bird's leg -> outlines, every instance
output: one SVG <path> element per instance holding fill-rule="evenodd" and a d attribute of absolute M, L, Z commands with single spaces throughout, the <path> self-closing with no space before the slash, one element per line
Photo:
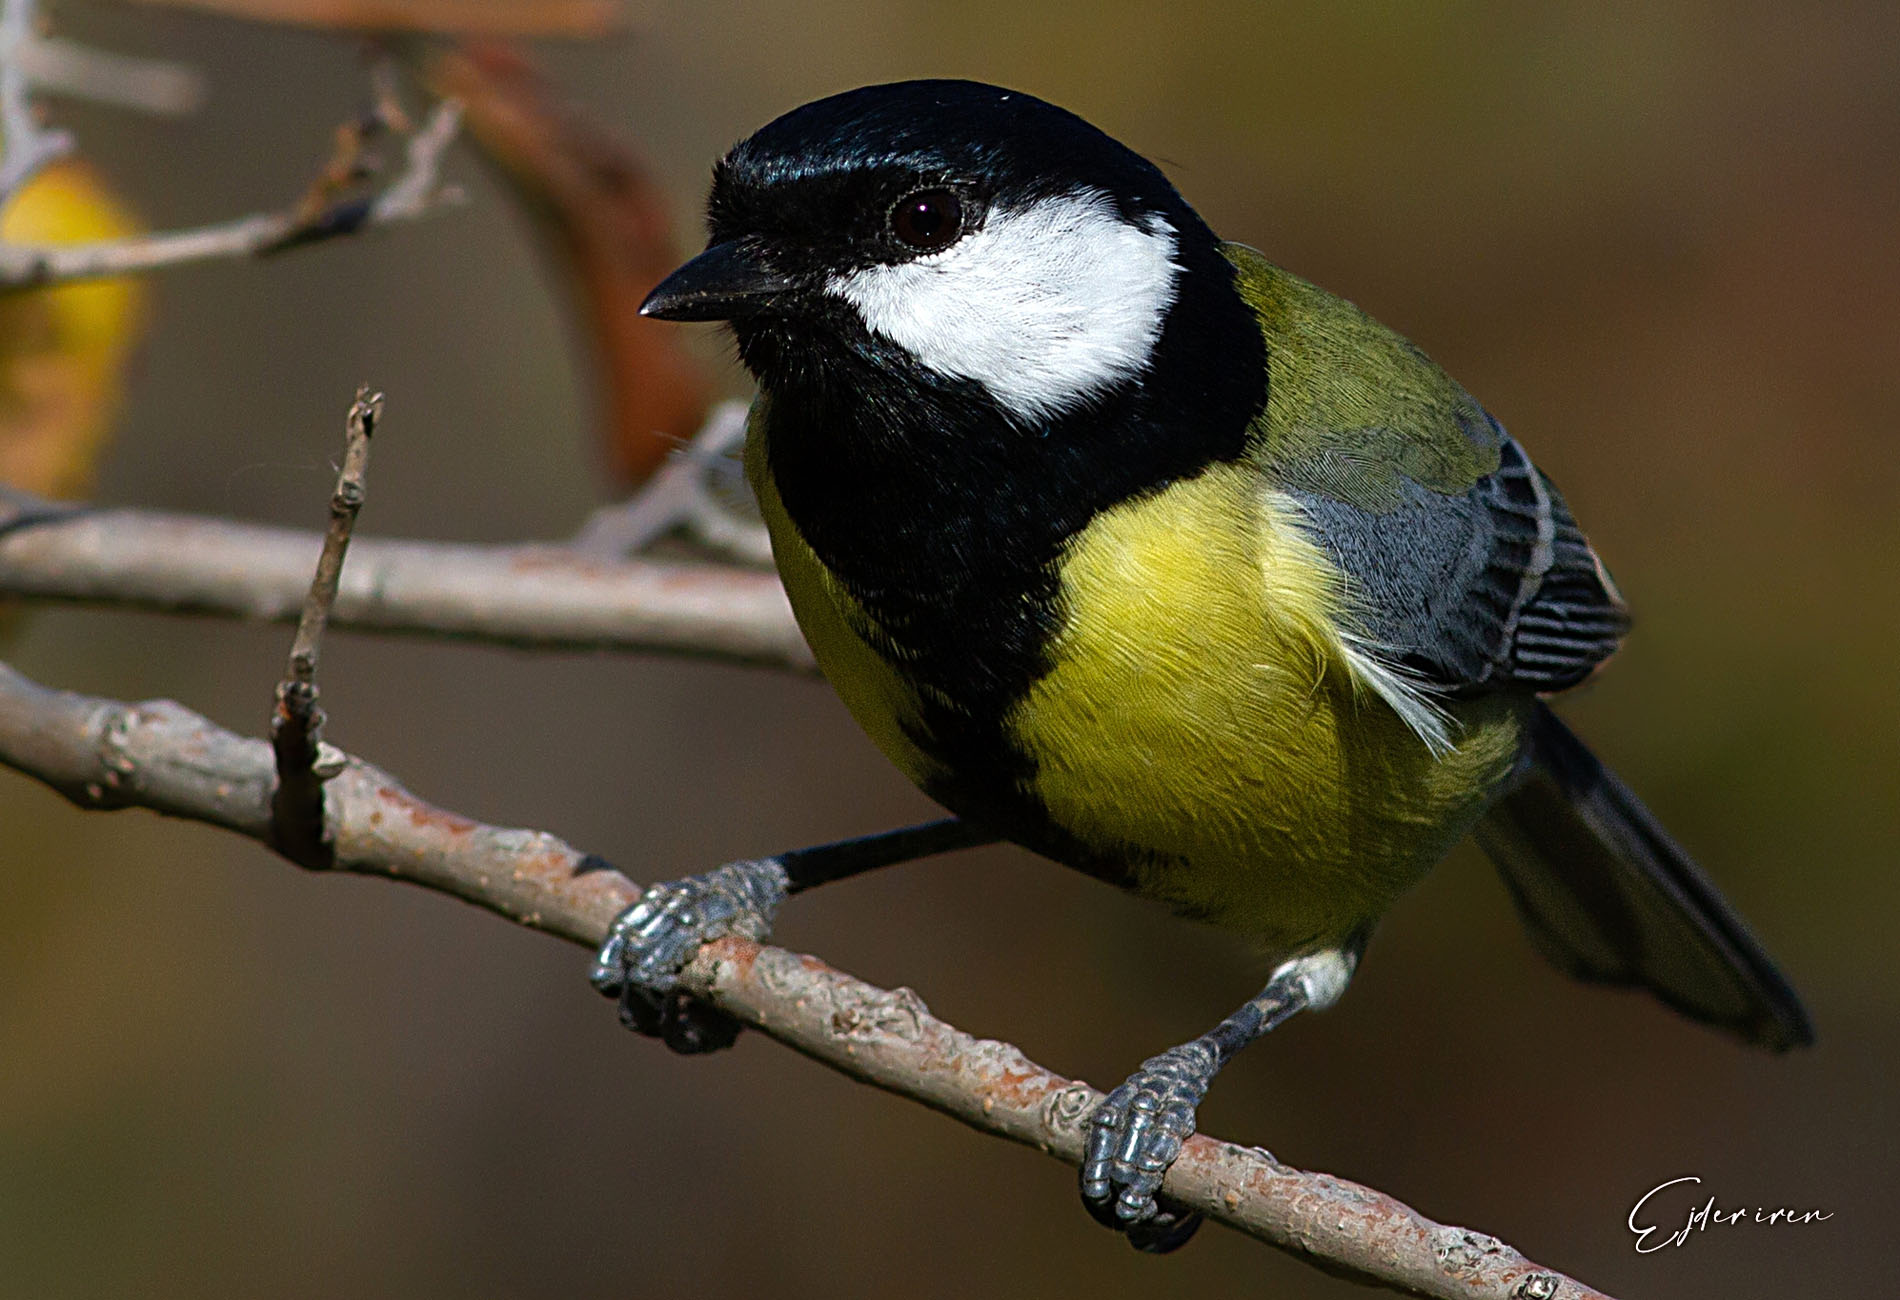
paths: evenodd
<path fill-rule="evenodd" d="M 1183 1245 L 1198 1227 L 1202 1217 L 1156 1197 L 1166 1173 L 1195 1127 L 1195 1111 L 1215 1075 L 1239 1050 L 1301 1010 L 1329 1007 L 1343 992 L 1357 963 L 1359 944 L 1291 959 L 1276 969 L 1264 990 L 1208 1033 L 1147 1060 L 1128 1080 L 1108 1095 L 1092 1115 L 1080 1177 L 1083 1203 L 1100 1223 L 1123 1232 L 1138 1249 L 1161 1254 Z"/>
<path fill-rule="evenodd" d="M 788 852 L 762 859 L 734 861 L 695 876 L 652 886 L 614 921 L 595 961 L 590 980 L 599 992 L 619 1000 L 622 1023 L 638 1032 L 660 1038 L 681 1053 L 709 1052 L 732 1045 L 740 1026 L 729 1017 L 687 996 L 679 987 L 678 975 L 703 943 L 732 933 L 763 940 L 770 932 L 775 911 L 786 898 L 817 885 L 934 854 L 991 842 L 997 837 L 960 819 L 951 818 L 907 828 Z"/>

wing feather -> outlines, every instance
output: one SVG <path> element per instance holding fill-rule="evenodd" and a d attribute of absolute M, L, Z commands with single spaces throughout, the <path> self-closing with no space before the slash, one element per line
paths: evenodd
<path fill-rule="evenodd" d="M 1299 502 L 1306 527 L 1344 576 L 1355 649 L 1416 693 L 1468 695 L 1508 690 L 1558 691 L 1579 683 L 1616 649 L 1628 627 L 1627 609 L 1559 492 L 1494 418 L 1420 350 L 1349 303 L 1269 264 L 1253 250 L 1230 245 L 1241 289 L 1260 317 L 1268 348 L 1269 401 L 1255 431 L 1255 457 L 1264 475 Z"/>

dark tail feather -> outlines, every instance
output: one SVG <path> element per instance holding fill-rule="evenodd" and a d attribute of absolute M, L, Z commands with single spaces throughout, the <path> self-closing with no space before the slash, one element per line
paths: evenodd
<path fill-rule="evenodd" d="M 1500 871 L 1539 950 L 1561 969 L 1582 980 L 1646 987 L 1677 1011 L 1775 1051 L 1813 1043 L 1813 1028 L 1795 992 L 1709 880 L 1634 796 L 1548 708 L 1539 703 L 1530 722 L 1530 769 L 1521 784 L 1489 811 L 1475 834 Z"/>

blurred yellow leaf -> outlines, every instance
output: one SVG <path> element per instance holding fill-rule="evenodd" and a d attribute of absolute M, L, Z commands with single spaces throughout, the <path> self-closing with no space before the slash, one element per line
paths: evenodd
<path fill-rule="evenodd" d="M 31 290 L 0 297 L 0 481 L 42 496 L 73 497 L 88 491 L 104 439 L 122 403 L 124 368 L 144 325 L 145 290 L 137 280 L 117 279 Z M 0 239 L 19 244 L 59 244 L 111 240 L 135 233 L 140 227 L 90 167 L 70 160 L 46 168 L 21 189 L 0 213 Z"/>

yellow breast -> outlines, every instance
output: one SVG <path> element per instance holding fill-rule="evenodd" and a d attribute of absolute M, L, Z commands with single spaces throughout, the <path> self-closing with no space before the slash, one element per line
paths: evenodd
<path fill-rule="evenodd" d="M 1498 701 L 1465 704 L 1450 752 L 1435 757 L 1386 704 L 1355 681 L 1337 633 L 1339 590 L 1335 569 L 1293 523 L 1293 504 L 1268 491 L 1248 466 L 1222 466 L 1101 514 L 1071 544 L 1063 565 L 1064 626 L 1053 647 L 1054 668 L 1019 703 L 1009 728 L 1036 765 L 1035 792 L 1056 824 L 1098 852 L 1126 854 L 1143 893 L 1249 933 L 1278 952 L 1340 940 L 1373 919 L 1466 831 L 1517 754 L 1519 705 Z"/>
<path fill-rule="evenodd" d="M 1450 751 L 1435 756 L 1385 703 L 1355 680 L 1338 636 L 1338 572 L 1293 523 L 1294 506 L 1243 465 L 1223 465 L 1102 513 L 1070 543 L 1063 557 L 1059 631 L 1049 649 L 1051 666 L 1001 720 L 1001 737 L 1032 762 L 1031 798 L 1053 826 L 1101 863 L 1126 866 L 1138 892 L 1250 935 L 1282 954 L 1343 940 L 1375 918 L 1469 828 L 1518 753 L 1521 704 L 1500 700 L 1460 703 Z M 766 467 L 757 411 L 747 462 L 790 601 L 822 671 L 877 746 L 918 785 L 938 790 L 945 774 L 914 739 L 925 733 L 917 695 L 872 616 L 827 571 L 787 515 Z"/>

